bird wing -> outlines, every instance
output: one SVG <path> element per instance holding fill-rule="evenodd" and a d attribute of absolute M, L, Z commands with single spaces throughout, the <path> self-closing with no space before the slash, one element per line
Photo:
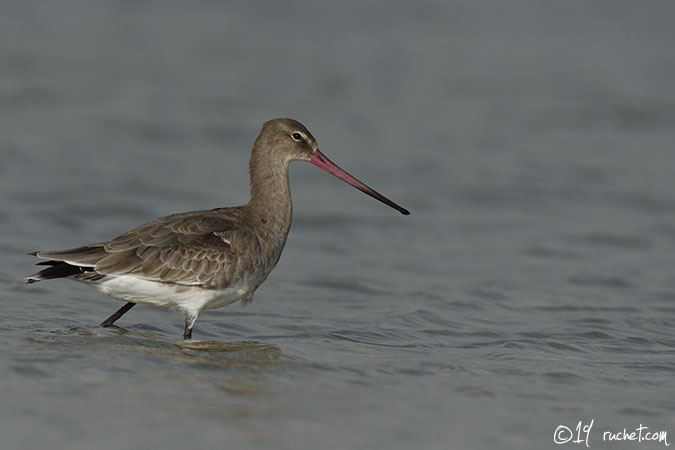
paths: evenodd
<path fill-rule="evenodd" d="M 246 227 L 241 219 L 241 212 L 236 207 L 176 214 L 156 219 L 109 241 L 56 252 L 36 252 L 36 256 L 47 259 L 90 268 L 100 275 L 112 275 L 133 274 L 147 279 L 186 285 L 197 285 L 207 288 L 224 288 L 241 277 L 256 258 L 255 246 L 260 243 L 254 231 Z"/>

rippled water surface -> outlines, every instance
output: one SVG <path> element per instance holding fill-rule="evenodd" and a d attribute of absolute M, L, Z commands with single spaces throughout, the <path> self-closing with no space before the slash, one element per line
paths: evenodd
<path fill-rule="evenodd" d="M 415 2 L 156 2 L 86 1 L 38 2 L 33 0 L 0 5 L 0 336 L 0 449 L 212 449 L 216 448 L 345 449 L 467 449 L 578 448 L 580 444 L 554 445 L 554 431 L 594 423 L 588 435 L 590 448 L 662 448 L 664 443 L 603 441 L 603 432 L 646 426 L 675 442 L 675 33 L 672 2 L 419 1 Z M 108 330 L 97 325 L 122 304 L 86 286 L 61 280 L 26 286 L 22 278 L 35 270 L 30 250 L 64 248 L 107 239 L 163 214 L 245 203 L 248 194 L 247 163 L 250 146 L 264 120 L 283 115 L 301 119 L 317 137 L 322 151 L 350 172 L 412 211 L 406 218 L 311 166 L 297 162 L 291 168 L 295 220 L 282 260 L 246 310 L 235 305 L 201 314 L 191 342 L 181 341 L 182 317 L 139 305 Z"/>

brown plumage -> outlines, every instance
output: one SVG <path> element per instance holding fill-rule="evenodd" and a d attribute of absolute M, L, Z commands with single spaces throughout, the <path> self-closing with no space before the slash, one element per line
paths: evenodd
<path fill-rule="evenodd" d="M 223 306 L 238 300 L 251 301 L 253 293 L 266 278 L 279 260 L 291 225 L 292 205 L 288 182 L 288 162 L 295 160 L 307 160 L 405 214 L 409 213 L 338 168 L 319 151 L 315 139 L 303 125 L 293 119 L 276 119 L 265 123 L 253 147 L 249 166 L 251 190 L 250 202 L 242 206 L 174 214 L 156 219 L 109 241 L 61 251 L 39 251 L 31 254 L 46 260 L 40 264 L 50 266 L 27 278 L 28 283 L 53 278 L 69 278 L 89 284 L 101 291 L 127 303 L 101 325 L 110 326 L 137 303 L 141 303 L 181 310 L 185 315 L 184 339 L 190 338 L 194 323 L 202 310 Z"/>

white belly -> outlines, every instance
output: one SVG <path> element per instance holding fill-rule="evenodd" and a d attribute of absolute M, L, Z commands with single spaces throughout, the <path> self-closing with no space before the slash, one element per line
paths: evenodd
<path fill-rule="evenodd" d="M 253 293 L 248 283 L 242 282 L 235 283 L 222 290 L 204 289 L 200 287 L 165 283 L 136 277 L 131 275 L 110 275 L 100 280 L 90 284 L 98 290 L 119 300 L 171 309 L 198 313 L 204 309 L 212 309 L 228 305 L 241 299 L 250 297 Z"/>

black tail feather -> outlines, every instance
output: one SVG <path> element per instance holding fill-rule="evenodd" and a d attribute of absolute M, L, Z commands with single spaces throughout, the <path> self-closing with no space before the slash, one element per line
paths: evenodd
<path fill-rule="evenodd" d="M 51 260 L 38 263 L 36 265 L 49 265 L 50 267 L 42 270 L 26 278 L 26 282 L 29 284 L 34 283 L 41 280 L 59 278 L 68 277 L 94 271 L 94 268 L 71 265 L 65 262 Z"/>

